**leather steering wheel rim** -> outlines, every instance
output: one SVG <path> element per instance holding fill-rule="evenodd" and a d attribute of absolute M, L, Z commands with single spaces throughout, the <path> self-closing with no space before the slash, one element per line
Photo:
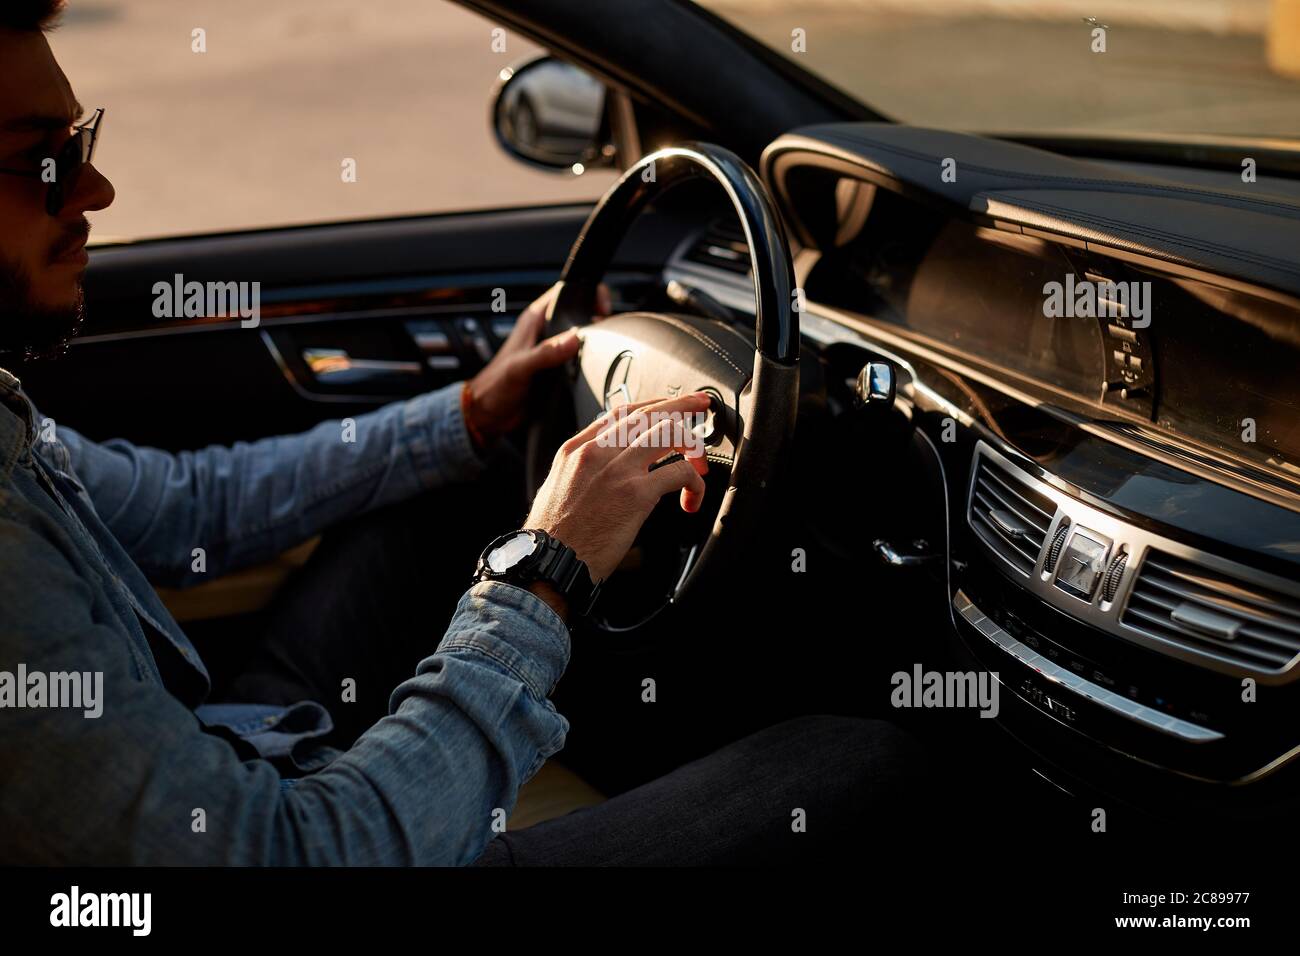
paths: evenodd
<path fill-rule="evenodd" d="M 665 148 L 647 155 L 626 171 L 598 202 L 572 247 L 547 316 L 547 336 L 590 323 L 595 307 L 596 291 L 619 244 L 640 212 L 665 191 L 688 180 L 703 179 L 716 183 L 727 194 L 743 229 L 750 255 L 755 296 L 755 347 L 752 372 L 736 409 L 739 434 L 727 488 L 705 545 L 680 579 L 670 601 L 680 604 L 699 591 L 715 570 L 731 563 L 760 523 L 763 505 L 794 434 L 799 392 L 799 329 L 792 261 L 786 236 L 769 192 L 750 168 L 734 153 L 713 144 L 693 143 Z M 555 449 L 544 449 L 543 428 L 530 429 L 526 459 L 527 492 L 531 501 L 544 480 Z"/>

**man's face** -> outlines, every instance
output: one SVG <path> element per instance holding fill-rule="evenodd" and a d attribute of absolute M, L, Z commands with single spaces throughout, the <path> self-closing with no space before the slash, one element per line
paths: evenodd
<path fill-rule="evenodd" d="M 114 199 L 113 185 L 91 166 L 86 166 L 57 216 L 46 213 L 47 183 L 40 178 L 0 174 L 0 361 L 54 353 L 79 325 L 82 307 L 82 280 L 87 262 L 84 246 L 89 227 L 85 212 L 106 208 Z M 54 156 L 71 135 L 83 112 L 41 32 L 0 31 L 0 169 L 40 172 L 43 159 Z"/>

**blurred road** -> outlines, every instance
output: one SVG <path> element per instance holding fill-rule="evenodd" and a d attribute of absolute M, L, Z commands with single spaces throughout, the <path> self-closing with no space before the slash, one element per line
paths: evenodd
<path fill-rule="evenodd" d="M 115 205 L 94 217 L 96 239 L 204 232 L 255 226 L 596 198 L 613 181 L 613 173 L 604 170 L 578 177 L 528 168 L 502 152 L 487 127 L 490 92 L 499 70 L 536 48 L 510 33 L 505 53 L 492 52 L 492 24 L 444 0 L 383 0 L 382 4 L 340 0 L 73 0 L 63 25 L 49 40 L 80 101 L 89 109 L 105 106 L 107 127 L 95 161 L 119 191 Z M 206 29 L 207 53 L 191 53 L 191 30 Z M 357 160 L 357 183 L 342 182 L 342 159 Z"/>
<path fill-rule="evenodd" d="M 150 236 L 268 225 L 595 198 L 612 181 L 613 173 L 552 174 L 525 167 L 499 150 L 487 127 L 489 91 L 500 69 L 533 49 L 510 33 L 505 54 L 492 52 L 492 24 L 444 0 L 274 0 L 74 0 L 64 25 L 50 41 L 86 107 L 106 106 L 106 133 L 97 163 L 119 188 L 116 206 L 96 216 L 96 236 Z M 890 115 L 916 123 L 993 130 L 1062 128 L 1300 135 L 1300 82 L 1270 73 L 1265 58 L 1266 0 L 705 0 L 773 47 L 789 51 L 792 28 L 806 30 L 807 51 L 791 58 Z M 1109 25 L 1105 55 L 1091 53 L 1087 10 Z M 358 183 L 342 183 L 339 166 L 346 156 L 358 160 Z M 191 53 L 191 30 L 207 31 L 207 53 Z"/>
<path fill-rule="evenodd" d="M 894 118 L 917 124 L 994 131 L 1061 129 L 1300 136 L 1300 77 L 1278 76 L 1268 65 L 1265 34 L 1269 19 L 1269 0 L 705 0 L 704 4 L 804 66 Z M 1106 52 L 1095 54 L 1087 15 L 1106 25 Z M 791 54 L 791 30 L 805 30 L 806 52 Z"/>

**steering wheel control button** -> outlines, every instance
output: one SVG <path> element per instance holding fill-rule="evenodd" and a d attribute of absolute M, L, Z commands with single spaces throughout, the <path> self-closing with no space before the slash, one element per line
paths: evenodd
<path fill-rule="evenodd" d="M 719 392 L 711 387 L 705 387 L 696 390 L 709 396 L 709 408 L 704 414 L 704 420 L 693 429 L 693 433 L 699 437 L 707 447 L 714 447 L 721 444 L 725 436 L 725 424 L 726 406 Z"/>

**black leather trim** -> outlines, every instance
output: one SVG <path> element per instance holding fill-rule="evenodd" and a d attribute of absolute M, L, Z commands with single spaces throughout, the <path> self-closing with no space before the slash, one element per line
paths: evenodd
<path fill-rule="evenodd" d="M 968 211 L 993 217 L 1000 222 L 1043 230 L 1108 249 L 1122 249 L 1177 264 L 1259 284 L 1291 294 L 1300 294 L 1300 199 L 1270 189 L 1267 180 L 1232 188 L 1215 188 L 1132 171 L 1001 140 L 948 131 L 877 123 L 844 123 L 805 127 L 777 139 L 764 153 L 761 170 L 787 215 L 797 221 L 800 214 L 786 190 L 785 178 L 790 166 L 821 155 L 852 163 L 877 182 L 923 192 Z M 947 183 L 941 175 L 945 158 L 955 160 L 955 179 Z"/>

